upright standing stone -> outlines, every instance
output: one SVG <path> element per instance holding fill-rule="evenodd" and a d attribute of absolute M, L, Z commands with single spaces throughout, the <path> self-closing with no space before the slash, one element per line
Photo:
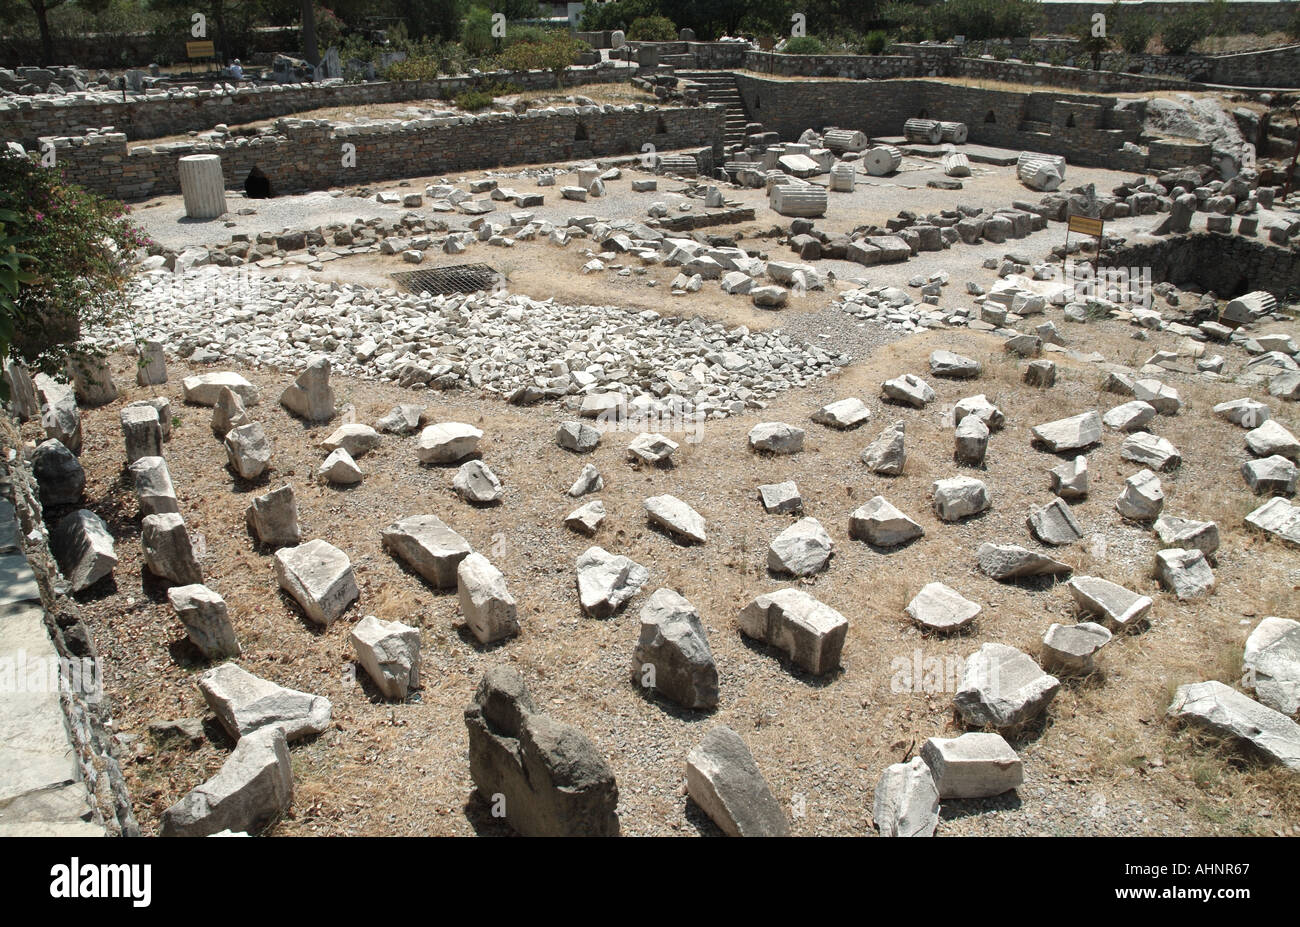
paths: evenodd
<path fill-rule="evenodd" d="M 1300 621 L 1275 617 L 1265 617 L 1247 638 L 1243 655 L 1244 685 L 1253 689 L 1260 702 L 1288 716 L 1300 713 Z"/>
<path fill-rule="evenodd" d="M 348 635 L 358 656 L 358 661 L 386 698 L 405 699 L 412 688 L 418 688 L 420 684 L 420 642 L 418 629 L 396 621 L 384 621 L 374 616 L 365 616 Z"/>
<path fill-rule="evenodd" d="M 255 422 L 232 429 L 227 435 L 224 442 L 230 467 L 237 475 L 246 480 L 254 480 L 261 476 L 269 467 L 272 453 L 271 443 L 260 423 Z"/>
<path fill-rule="evenodd" d="M 884 771 L 874 793 L 873 818 L 881 837 L 932 837 L 939 819 L 939 794 L 930 768 L 921 756 L 915 756 L 910 762 L 893 764 Z"/>
<path fill-rule="evenodd" d="M 481 554 L 471 553 L 461 559 L 456 568 L 459 604 L 468 626 L 480 643 L 486 644 L 512 636 L 519 632 L 516 603 L 508 590 L 503 574 Z"/>
<path fill-rule="evenodd" d="M 299 602 L 308 619 L 327 627 L 335 621 L 359 595 L 353 570 L 349 559 L 345 553 L 322 539 L 315 539 L 299 546 L 277 550 L 275 554 L 277 578 L 281 588 Z"/>
<path fill-rule="evenodd" d="M 479 793 L 492 808 L 501 810 L 510 826 L 522 836 L 616 836 L 620 830 L 617 814 L 618 790 L 613 773 L 594 745 L 579 729 L 536 711 L 519 672 L 504 666 L 493 666 L 484 675 L 464 716 L 469 735 L 470 774 Z"/>
<path fill-rule="evenodd" d="M 140 343 L 136 377 L 138 385 L 142 386 L 163 384 L 167 382 L 166 358 L 163 343 L 158 341 L 150 340 Z"/>
<path fill-rule="evenodd" d="M 161 513 L 143 518 L 141 540 L 145 565 L 154 574 L 178 585 L 202 583 L 202 572 L 195 556 L 187 529 L 181 516 L 175 513 Z"/>
<path fill-rule="evenodd" d="M 240 656 L 240 649 L 225 601 L 219 594 L 201 583 L 173 587 L 168 590 L 168 598 L 178 617 L 186 629 L 189 639 L 206 658 L 213 659 L 234 658 Z"/>
<path fill-rule="evenodd" d="M 16 418 L 22 423 L 40 416 L 40 403 L 33 380 L 27 368 L 20 362 L 10 359 L 4 363 L 4 377 L 10 388 L 10 406 Z"/>
<path fill-rule="evenodd" d="M 654 593 L 642 608 L 640 615 L 640 635 L 633 654 L 631 677 L 634 684 L 659 693 L 688 709 L 697 710 L 715 707 L 718 702 L 718 674 L 698 612 L 690 602 L 673 590 L 663 587 Z"/>
<path fill-rule="evenodd" d="M 59 520 L 50 536 L 51 549 L 72 592 L 81 592 L 112 573 L 117 561 L 112 537 L 103 521 L 91 511 L 83 509 L 70 513 Z"/>
<path fill-rule="evenodd" d="M 288 484 L 254 498 L 246 512 L 246 523 L 260 543 L 271 546 L 297 545 L 301 539 L 296 498 L 292 485 Z"/>
<path fill-rule="evenodd" d="M 288 410 L 309 422 L 327 422 L 335 416 L 335 393 L 329 385 L 331 364 L 328 358 L 320 355 L 311 358 L 306 368 L 281 395 L 280 402 Z"/>
<path fill-rule="evenodd" d="M 128 466 L 145 457 L 161 457 L 163 440 L 160 419 L 156 409 L 148 405 L 134 405 L 121 409 L 120 418 Z"/>
<path fill-rule="evenodd" d="M 167 513 L 175 513 L 179 511 L 176 495 L 165 459 L 160 456 L 141 457 L 129 466 L 134 483 L 134 487 L 140 511 L 142 516 Z"/>
<path fill-rule="evenodd" d="M 227 387 L 222 387 L 216 403 L 213 407 L 211 426 L 214 433 L 224 439 L 231 430 L 253 423 L 246 410 L 245 405 L 239 394 Z"/>
<path fill-rule="evenodd" d="M 74 390 L 70 386 L 56 382 L 44 374 L 38 374 L 35 380 L 42 406 L 41 419 L 47 438 L 60 441 L 73 455 L 79 455 L 82 447 L 82 433 L 81 418 Z"/>
<path fill-rule="evenodd" d="M 178 175 L 187 218 L 195 219 L 211 219 L 219 217 L 227 211 L 221 162 L 218 154 L 198 154 L 181 157 L 178 162 Z"/>
<path fill-rule="evenodd" d="M 86 482 L 85 472 L 76 456 L 57 439 L 48 439 L 37 446 L 31 457 L 32 472 L 37 482 L 41 502 L 46 505 L 59 505 L 74 504 L 80 501 Z"/>
<path fill-rule="evenodd" d="M 112 402 L 118 397 L 118 391 L 112 377 L 112 372 L 105 358 L 88 355 L 69 359 L 68 370 L 72 378 L 75 395 L 80 402 L 88 406 L 98 406 Z"/>
<path fill-rule="evenodd" d="M 720 725 L 709 731 L 699 745 L 689 753 L 686 765 L 687 791 L 692 800 L 729 836 L 789 836 L 789 829 L 783 808 L 772 794 L 748 747 L 740 736 L 728 727 Z"/>

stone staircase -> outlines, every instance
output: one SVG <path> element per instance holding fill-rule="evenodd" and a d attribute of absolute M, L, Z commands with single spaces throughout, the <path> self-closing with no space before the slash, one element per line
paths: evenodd
<path fill-rule="evenodd" d="M 734 147 L 743 147 L 746 127 L 750 120 L 731 72 L 680 70 L 674 73 L 679 79 L 691 81 L 702 88 L 700 95 L 701 102 L 722 105 L 726 108 L 724 146 L 728 150 Z"/>

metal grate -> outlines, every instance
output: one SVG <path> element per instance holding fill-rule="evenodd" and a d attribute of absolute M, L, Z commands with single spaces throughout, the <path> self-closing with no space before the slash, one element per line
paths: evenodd
<path fill-rule="evenodd" d="M 499 273 L 485 263 L 457 265 L 392 274 L 393 281 L 410 292 L 431 294 L 468 293 L 495 289 L 500 278 Z"/>

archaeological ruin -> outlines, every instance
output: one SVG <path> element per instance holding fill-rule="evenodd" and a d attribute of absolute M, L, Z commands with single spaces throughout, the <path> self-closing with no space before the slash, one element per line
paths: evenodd
<path fill-rule="evenodd" d="M 457 42 L 361 56 L 361 26 L 304 51 L 296 24 L 270 23 L 243 44 L 163 54 L 134 32 L 108 57 L 73 30 L 0 32 L 0 293 L 5 294 L 0 663 L 0 836 L 1300 836 L 1300 52 L 1289 3 L 1227 1 L 1238 20 L 1178 53 L 1175 28 L 1193 4 L 1138 2 L 1152 33 L 1106 3 L 1017 1 L 1040 12 L 1031 31 L 989 35 L 884 27 L 850 42 L 791 7 L 778 30 L 678 21 L 614 29 L 616 3 L 541 5 L 471 56 L 472 9 Z"/>

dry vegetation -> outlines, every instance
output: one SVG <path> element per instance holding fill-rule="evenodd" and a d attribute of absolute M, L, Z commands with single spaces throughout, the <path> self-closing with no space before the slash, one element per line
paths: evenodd
<path fill-rule="evenodd" d="M 891 345 L 815 387 L 785 395 L 768 410 L 708 424 L 700 444 L 683 443 L 672 470 L 637 469 L 623 459 L 630 434 L 610 433 L 589 459 L 556 448 L 553 427 L 568 416 L 554 408 L 519 409 L 469 392 L 415 394 L 389 385 L 336 379 L 336 391 L 360 421 L 372 422 L 397 402 L 422 401 L 433 420 L 467 420 L 486 431 L 481 452 L 507 487 L 501 506 L 470 508 L 451 493 L 452 468 L 420 467 L 412 438 L 393 438 L 359 461 L 368 476 L 352 490 L 329 489 L 312 479 L 328 427 L 305 428 L 275 404 L 287 374 L 246 370 L 265 398 L 253 411 L 276 441 L 272 473 L 253 487 L 231 477 L 204 408 L 182 405 L 179 364 L 165 389 L 178 421 L 167 454 L 186 523 L 205 540 L 205 580 L 227 599 L 250 672 L 333 700 L 334 726 L 294 751 L 296 802 L 277 834 L 457 834 L 501 832 L 472 797 L 461 713 L 486 665 L 503 660 L 519 666 L 544 709 L 583 728 L 608 758 L 619 781 L 623 830 L 630 835 L 713 832 L 683 795 L 684 756 L 713 723 L 725 723 L 745 736 L 779 800 L 807 805 L 793 829 L 800 834 L 870 834 L 870 798 L 881 769 L 917 750 L 925 737 L 955 733 L 949 692 L 898 692 L 892 682 L 916 652 L 954 668 L 983 641 L 1003 641 L 1034 654 L 1049 623 L 1076 618 L 1062 586 L 997 584 L 976 570 L 972 553 L 983 540 L 1033 545 L 1023 522 L 1031 507 L 1049 500 L 1047 469 L 1057 458 L 1030 448 L 1028 428 L 1038 422 L 1123 401 L 1101 391 L 1098 370 L 1059 355 L 1060 379 L 1051 392 L 1028 389 L 993 337 L 962 331 L 928 333 Z M 1111 578 L 1157 599 L 1149 629 L 1111 642 L 1092 677 L 1064 685 L 1043 726 L 1013 742 L 1026 761 L 1027 782 L 1015 798 L 946 803 L 942 834 L 1300 834 L 1300 788 L 1294 775 L 1278 774 L 1167 723 L 1162 715 L 1175 685 L 1204 679 L 1237 680 L 1245 634 L 1266 614 L 1297 617 L 1300 554 L 1247 532 L 1240 518 L 1255 505 L 1236 471 L 1245 456 L 1241 430 L 1208 414 L 1211 404 L 1243 393 L 1232 386 L 1177 382 L 1188 406 L 1155 429 L 1183 450 L 1187 463 L 1166 478 L 1167 512 L 1217 520 L 1224 535 L 1211 599 L 1183 605 L 1159 590 L 1149 573 L 1157 542 L 1150 532 L 1123 522 L 1112 507 L 1124 477 L 1137 468 L 1118 458 L 1120 438 L 1111 432 L 1089 456 L 1094 490 L 1074 511 L 1090 537 L 1058 554 L 1082 572 Z M 83 608 L 108 667 L 107 687 L 121 731 L 136 737 L 126 770 L 143 829 L 153 833 L 161 811 L 217 769 L 231 748 L 192 683 L 205 664 L 188 645 L 159 584 L 142 578 L 137 505 L 123 479 L 117 409 L 155 391 L 132 387 L 115 404 L 85 413 L 87 497 L 118 539 L 116 584 L 90 592 Z M 757 501 L 758 484 L 796 478 L 808 513 L 821 520 L 837 543 L 831 567 L 806 587 L 850 620 L 842 670 L 826 679 L 810 678 L 738 633 L 735 614 L 756 594 L 788 584 L 765 571 L 767 544 L 792 518 L 766 515 Z M 502 569 L 520 605 L 521 637 L 484 649 L 463 629 L 454 594 L 433 590 L 381 551 L 379 530 L 400 516 L 435 511 Z M 251 495 L 289 481 L 297 488 L 305 537 L 324 537 L 351 555 L 361 601 L 331 629 L 318 631 L 276 587 L 271 557 L 246 534 L 242 513 Z M 641 695 L 628 676 L 640 602 L 659 585 L 677 589 L 700 609 L 721 676 L 722 705 L 712 714 L 689 713 Z M 945 410 L 976 391 L 986 393 L 1007 412 L 1008 426 L 993 437 L 985 472 L 995 506 L 988 514 L 959 525 L 943 525 L 928 510 L 930 482 L 957 473 Z M 384 703 L 367 682 L 353 683 L 348 628 L 367 613 L 421 627 L 425 688 L 406 704 Z M 623 613 L 604 621 L 581 616 L 574 588 L 573 560 L 592 542 L 649 566 L 651 584 Z M 939 346 L 978 357 L 987 369 L 973 384 L 929 379 L 940 396 L 926 412 L 881 404 L 879 381 L 906 371 L 925 372 L 929 352 Z M 924 582 L 943 580 L 985 607 L 972 632 L 948 638 L 921 635 L 902 610 Z M 881 553 L 847 537 L 849 512 L 881 493 L 925 526 L 926 537 L 902 550 Z M 603 472 L 609 518 L 593 542 L 566 531 L 561 518 L 579 504 L 563 493 L 588 459 Z M 641 500 L 666 491 L 688 502 L 708 519 L 708 543 L 684 548 L 646 524 Z M 907 421 L 908 465 L 901 478 L 874 477 L 856 458 L 881 427 L 899 418 Z M 1066 329 L 1071 339 L 1123 362 L 1173 344 L 1162 336 L 1134 343 L 1127 327 L 1105 323 Z M 745 448 L 748 428 L 774 418 L 808 428 L 806 449 L 794 458 L 759 457 Z M 209 741 L 195 751 L 156 748 L 145 731 L 150 720 L 206 716 Z M 862 396 L 874 410 L 871 423 L 847 434 L 811 424 L 807 416 L 827 400 Z M 118 359 L 119 382 L 131 382 L 130 359 Z M 1294 431 L 1298 416 L 1291 406 L 1277 416 Z"/>

